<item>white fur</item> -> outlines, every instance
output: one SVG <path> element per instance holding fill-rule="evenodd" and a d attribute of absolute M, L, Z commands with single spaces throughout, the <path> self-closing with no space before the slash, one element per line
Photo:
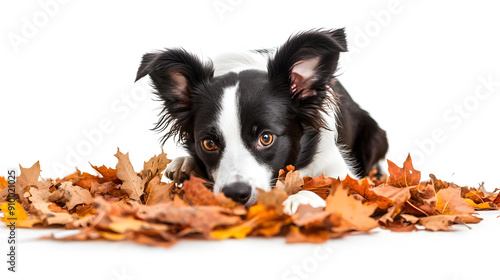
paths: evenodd
<path fill-rule="evenodd" d="M 245 145 L 242 139 L 241 135 L 240 112 L 238 104 L 238 84 L 224 89 L 221 105 L 221 110 L 218 117 L 217 125 L 222 134 L 225 145 L 218 167 L 211 173 L 215 182 L 214 189 L 215 193 L 221 192 L 223 187 L 230 184 L 238 182 L 244 182 L 249 184 L 252 188 L 252 194 L 246 205 L 252 205 L 256 202 L 257 196 L 256 187 L 265 190 L 270 190 L 270 182 L 272 175 L 272 171 L 266 166 L 259 163 Z"/>
<path fill-rule="evenodd" d="M 245 51 L 243 52 L 237 52 L 229 53 L 215 57 L 213 61 L 215 69 L 215 73 L 214 76 L 220 76 L 230 72 L 238 73 L 244 70 L 254 69 L 255 70 L 259 70 L 267 72 L 267 66 L 269 55 L 265 54 L 262 54 L 250 51 Z"/>
<path fill-rule="evenodd" d="M 308 204 L 315 208 L 320 207 L 325 207 L 327 202 L 319 196 L 313 192 L 305 190 L 299 192 L 288 197 L 282 204 L 284 206 L 283 211 L 286 214 L 291 215 L 295 213 L 301 204 Z"/>

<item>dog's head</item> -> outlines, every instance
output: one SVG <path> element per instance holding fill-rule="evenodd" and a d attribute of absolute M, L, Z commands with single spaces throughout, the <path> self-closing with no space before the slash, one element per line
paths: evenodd
<path fill-rule="evenodd" d="M 170 49 L 162 52 L 145 54 L 137 74 L 137 79 L 150 75 L 158 97 L 164 101 L 164 111 L 155 129 L 162 130 L 168 129 L 162 141 L 176 135 L 197 162 L 199 166 L 208 178 L 214 181 L 214 192 L 222 192 L 237 201 L 248 206 L 254 204 L 257 198 L 256 187 L 267 191 L 277 177 L 279 170 L 289 164 L 294 164 L 299 167 L 310 162 L 315 151 L 307 146 L 317 136 L 317 131 L 326 125 L 319 112 L 325 110 L 325 100 L 328 100 L 326 88 L 337 67 L 339 52 L 346 51 L 344 29 L 329 31 L 309 31 L 291 37 L 268 61 L 267 71 L 255 70 L 246 70 L 239 72 L 230 72 L 214 78 L 214 68 L 211 63 L 203 63 L 196 57 L 182 49 Z"/>

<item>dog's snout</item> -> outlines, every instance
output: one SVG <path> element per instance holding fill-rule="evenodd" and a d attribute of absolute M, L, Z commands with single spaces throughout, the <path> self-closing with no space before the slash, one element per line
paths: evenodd
<path fill-rule="evenodd" d="M 237 183 L 233 183 L 222 188 L 222 191 L 226 197 L 228 197 L 237 202 L 242 203 L 240 204 L 245 204 L 249 199 L 250 198 L 252 189 L 251 188 L 249 184 L 238 182 Z"/>

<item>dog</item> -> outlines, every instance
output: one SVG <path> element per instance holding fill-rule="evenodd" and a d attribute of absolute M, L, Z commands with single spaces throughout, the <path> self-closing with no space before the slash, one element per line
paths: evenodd
<path fill-rule="evenodd" d="M 351 177 L 356 178 L 368 175 L 369 170 L 378 169 L 378 162 L 384 158 L 388 148 L 386 133 L 350 96 L 335 76 L 340 53 L 348 50 L 344 29 L 329 30 L 310 30 L 292 36 L 280 47 L 276 49 L 250 51 L 225 55 L 205 63 L 194 55 L 180 48 L 169 49 L 144 55 L 137 73 L 136 81 L 149 74 L 156 94 L 165 105 L 155 129 L 166 132 L 162 138 L 162 146 L 171 136 L 176 136 L 190 156 L 175 159 L 167 168 L 166 176 L 180 183 L 194 173 L 213 182 L 213 193 L 221 192 L 235 201 L 248 207 L 256 203 L 258 194 L 257 189 L 270 190 L 277 180 L 279 170 L 292 163 L 303 176 Z M 283 204 L 285 213 L 293 214 L 300 204 L 309 204 L 315 207 L 325 207 L 325 201 L 311 191 L 300 191 L 287 199 Z"/>

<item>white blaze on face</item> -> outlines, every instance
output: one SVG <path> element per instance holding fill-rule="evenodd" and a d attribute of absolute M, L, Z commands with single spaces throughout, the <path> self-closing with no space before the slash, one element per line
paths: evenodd
<path fill-rule="evenodd" d="M 214 189 L 214 193 L 221 192 L 223 187 L 233 183 L 240 182 L 249 184 L 252 188 L 252 193 L 247 205 L 255 204 L 257 197 L 257 193 L 255 189 L 258 188 L 265 190 L 270 190 L 270 183 L 272 172 L 269 167 L 258 162 L 252 153 L 248 150 L 243 141 L 241 135 L 240 112 L 238 102 L 238 83 L 234 86 L 225 88 L 223 94 L 221 104 L 221 110 L 218 117 L 217 125 L 222 135 L 225 145 L 218 167 L 211 173 L 215 182 Z"/>

